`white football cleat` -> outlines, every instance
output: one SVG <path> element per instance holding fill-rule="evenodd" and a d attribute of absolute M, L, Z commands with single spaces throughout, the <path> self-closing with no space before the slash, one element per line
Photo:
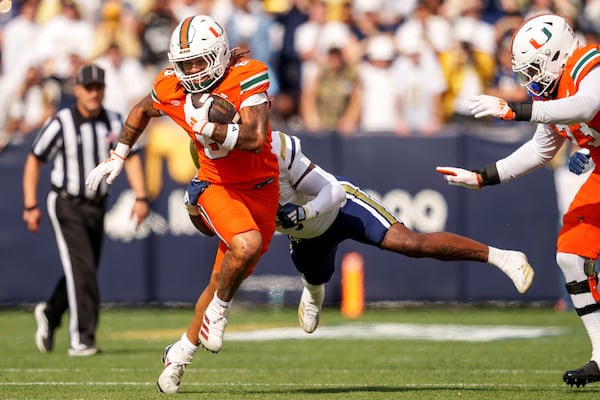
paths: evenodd
<path fill-rule="evenodd" d="M 226 327 L 228 322 L 227 318 L 229 314 L 229 309 L 216 304 L 214 300 L 208 305 L 205 311 L 199 335 L 199 343 L 207 350 L 216 353 L 220 351 L 222 347 L 225 327 Z"/>
<path fill-rule="evenodd" d="M 518 291 L 522 294 L 527 292 L 533 281 L 534 275 L 534 271 L 532 267 L 529 263 L 525 254 L 517 251 L 508 251 L 508 256 L 502 268 L 503 271 L 513 282 Z"/>
<path fill-rule="evenodd" d="M 179 341 L 166 347 L 164 351 L 162 360 L 165 366 L 157 381 L 157 385 L 160 392 L 164 393 L 173 394 L 179 391 L 181 380 L 187 365 L 191 363 L 192 357 L 185 352 Z"/>
<path fill-rule="evenodd" d="M 101 352 L 100 348 L 94 345 L 89 346 L 87 345 L 80 345 L 76 347 L 70 347 L 68 350 L 68 354 L 69 356 L 80 357 L 85 357 L 93 355 L 95 355 Z"/>
<path fill-rule="evenodd" d="M 316 285 L 312 285 L 306 282 L 303 276 L 302 279 L 304 286 L 298 309 L 298 317 L 300 325 L 306 333 L 313 333 L 317 329 L 320 319 L 320 313 L 322 305 L 323 305 L 325 290 L 324 284 Z"/>

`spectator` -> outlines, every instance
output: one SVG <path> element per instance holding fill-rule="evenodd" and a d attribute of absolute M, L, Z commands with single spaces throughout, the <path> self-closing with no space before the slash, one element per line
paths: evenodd
<path fill-rule="evenodd" d="M 122 115 L 126 115 L 135 102 L 142 98 L 150 89 L 145 69 L 140 61 L 136 58 L 124 56 L 118 43 L 111 43 L 105 55 L 95 60 L 96 64 L 105 70 L 106 76 L 105 103 L 104 103 L 107 108 L 117 111 Z"/>
<path fill-rule="evenodd" d="M 324 61 L 319 67 L 317 72 L 305 85 L 301 97 L 301 117 L 306 130 L 313 133 L 335 131 L 341 134 L 346 135 L 353 133 L 357 127 L 358 120 L 360 115 L 360 82 L 357 68 L 348 63 L 342 50 L 336 47 L 330 48 Z"/>
<path fill-rule="evenodd" d="M 170 6 L 169 0 L 154 0 L 149 11 L 143 15 L 139 24 L 138 29 L 139 40 L 142 48 L 141 61 L 144 66 L 149 70 L 149 74 L 153 75 L 168 65 L 168 61 L 167 54 L 169 50 L 169 39 L 171 34 L 178 22 Z"/>
<path fill-rule="evenodd" d="M 242 52 L 249 51 L 252 58 L 264 62 L 269 68 L 269 77 L 271 84 L 269 94 L 272 96 L 277 95 L 279 91 L 279 83 L 272 67 L 273 56 L 271 42 L 271 36 L 273 24 L 273 20 L 271 16 L 266 13 L 263 8 L 262 2 L 250 0 L 232 0 L 233 9 L 229 18 L 225 23 L 225 28 L 228 33 L 229 40 L 232 47 L 239 47 Z"/>
<path fill-rule="evenodd" d="M 110 45 L 114 43 L 118 45 L 125 57 L 131 57 L 140 58 L 142 50 L 137 32 L 138 26 L 138 21 L 133 9 L 121 0 L 107 0 L 103 2 L 99 11 L 100 18 L 95 27 L 95 38 L 96 40 L 93 54 L 93 58 L 97 58 L 105 53 Z M 111 87 L 110 83 L 107 88 Z"/>
<path fill-rule="evenodd" d="M 32 45 L 38 42 L 40 27 L 35 21 L 35 17 L 39 4 L 39 0 L 26 0 L 22 4 L 19 10 L 19 14 L 5 25 L 2 30 L 2 73 L 11 77 L 12 82 L 21 82 L 27 69 L 34 61 L 35 52 L 30 50 Z"/>
<path fill-rule="evenodd" d="M 53 75 L 60 79 L 68 78 L 73 75 L 73 56 L 83 60 L 87 60 L 92 56 L 94 48 L 94 26 L 88 21 L 81 19 L 78 7 L 74 0 L 60 0 L 60 13 L 51 18 L 42 26 L 36 49 L 37 53 L 39 57 L 38 61 L 48 63 L 46 67 L 51 69 Z"/>
<path fill-rule="evenodd" d="M 210 14 L 210 4 L 215 2 L 210 0 L 171 0 L 171 8 L 173 13 L 175 17 L 178 21 L 185 19 L 189 16 L 206 14 Z"/>
<path fill-rule="evenodd" d="M 435 134 L 441 127 L 443 123 L 441 100 L 447 86 L 438 58 L 429 44 L 416 32 L 411 35 L 409 30 L 403 30 L 400 36 L 396 36 L 399 56 L 394 67 L 396 75 L 395 81 L 397 85 L 399 121 L 395 132 L 400 135 L 418 134 L 428 136 Z"/>
<path fill-rule="evenodd" d="M 395 33 L 397 43 L 401 43 L 405 40 L 410 40 L 411 35 L 420 37 L 432 47 L 436 54 L 449 49 L 452 45 L 452 26 L 448 20 L 439 14 L 439 6 L 440 0 L 418 0 L 414 13 L 408 17 L 397 29 Z"/>
<path fill-rule="evenodd" d="M 361 99 L 360 129 L 365 133 L 384 132 L 390 133 L 402 131 L 397 105 L 398 97 L 393 63 L 397 56 L 394 42 L 391 35 L 381 34 L 367 39 L 366 58 L 359 66 L 359 70 L 361 89 L 360 95 Z"/>
<path fill-rule="evenodd" d="M 42 127 L 43 124 L 54 114 L 57 109 L 60 97 L 60 88 L 57 82 L 53 80 L 44 78 L 40 67 L 36 66 L 31 66 L 26 70 L 26 74 L 10 105 L 9 111 L 8 132 L 13 138 L 23 136 L 31 133 Z"/>
<path fill-rule="evenodd" d="M 448 88 L 442 99 L 444 122 L 471 122 L 472 118 L 468 108 L 468 103 L 470 98 L 485 91 L 490 85 L 495 74 L 495 58 L 487 52 L 477 48 L 473 40 L 478 34 L 477 25 L 472 18 L 461 18 L 454 26 L 453 35 L 454 43 L 453 47 L 440 53 L 440 61 Z"/>
<path fill-rule="evenodd" d="M 300 91 L 300 59 L 295 49 L 295 33 L 297 28 L 308 19 L 307 13 L 308 13 L 309 0 L 291 0 L 291 5 L 288 11 L 275 15 L 275 23 L 280 35 L 280 41 L 274 64 L 280 87 L 280 93 L 273 103 L 273 119 L 272 123 L 276 126 L 275 120 L 279 118 L 279 123 L 285 126 L 289 126 L 292 121 L 297 119 L 299 106 Z"/>
<path fill-rule="evenodd" d="M 362 42 L 370 37 L 383 33 L 389 33 L 393 32 L 394 28 L 391 28 L 383 23 L 382 14 L 384 5 L 383 0 L 352 0 L 351 5 L 352 15 L 351 32 L 358 42 Z"/>
<path fill-rule="evenodd" d="M 348 26 L 341 22 L 327 20 L 327 14 L 328 8 L 326 0 L 310 0 L 309 20 L 297 27 L 295 35 L 295 49 L 301 61 L 301 75 L 300 86 L 302 91 L 304 84 L 312 79 L 312 75 L 316 73 L 319 63 L 323 62 L 327 49 L 333 45 L 339 48 L 343 49 L 348 45 L 350 34 Z"/>

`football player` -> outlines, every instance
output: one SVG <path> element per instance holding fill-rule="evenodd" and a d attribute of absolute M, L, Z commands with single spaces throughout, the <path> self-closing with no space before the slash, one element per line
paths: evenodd
<path fill-rule="evenodd" d="M 513 70 L 519 74 L 522 85 L 526 87 L 534 101 L 525 103 L 510 103 L 494 96 L 478 95 L 471 100 L 470 109 L 476 119 L 490 116 L 506 120 L 529 121 L 537 123 L 533 137 L 510 155 L 475 171 L 451 167 L 437 167 L 438 172 L 442 173 L 450 184 L 463 186 L 472 189 L 479 189 L 484 186 L 508 182 L 532 171 L 549 162 L 557 153 L 566 140 L 589 150 L 592 159 L 597 165 L 600 160 L 600 70 L 600 46 L 596 44 L 579 45 L 572 29 L 562 17 L 549 14 L 534 17 L 528 20 L 516 31 L 512 41 L 512 58 Z M 581 318 L 592 344 L 591 360 L 582 367 L 564 372 L 563 379 L 569 385 L 583 386 L 589 382 L 600 381 L 600 295 L 597 288 L 597 276 L 593 266 L 600 252 L 600 203 L 597 196 L 600 191 L 600 173 L 596 168 L 579 190 L 563 217 L 562 227 L 558 235 L 556 260 L 565 278 L 567 291 L 570 295 L 577 313 Z"/>
<path fill-rule="evenodd" d="M 314 332 L 317 327 L 324 296 L 325 285 L 334 274 L 336 250 L 342 241 L 349 239 L 415 258 L 428 257 L 446 261 L 459 260 L 486 262 L 496 266 L 510 278 L 520 293 L 525 293 L 531 285 L 534 275 L 533 269 L 522 252 L 498 249 L 459 235 L 447 232 L 438 232 L 421 234 L 410 230 L 383 204 L 351 181 L 341 177 L 335 177 L 312 162 L 302 151 L 300 139 L 275 130 L 272 134 L 272 147 L 279 160 L 280 207 L 277 216 L 277 230 L 289 236 L 293 263 L 300 273 L 304 288 L 301 296 L 298 312 L 300 326 L 308 333 Z M 193 224 L 205 234 L 211 234 L 202 224 L 201 217 L 196 209 L 197 187 L 196 179 L 191 181 L 186 192 L 186 204 Z"/>
<path fill-rule="evenodd" d="M 163 354 L 164 369 L 157 381 L 160 392 L 173 393 L 178 391 L 186 365 L 190 363 L 199 345 L 212 352 L 220 351 L 232 299 L 242 281 L 252 273 L 255 265 L 268 248 L 275 230 L 275 219 L 279 196 L 277 159 L 271 150 L 268 89 L 269 85 L 268 70 L 265 64 L 230 49 L 226 33 L 220 24 L 207 15 L 194 15 L 180 22 L 171 35 L 168 57 L 171 65 L 160 72 L 155 79 L 152 91 L 131 109 L 121 133 L 119 142 L 109 158 L 89 174 L 87 182 L 95 190 L 104 178 L 110 184 L 120 172 L 125 158 L 152 118 L 167 115 L 184 129 L 198 150 L 200 167 L 197 177 L 203 192 L 197 203 L 203 217 L 220 240 L 209 284 L 198 298 L 192 320 L 180 340 L 166 348 Z M 220 95 L 234 104 L 240 115 L 240 123 L 222 124 L 208 121 L 212 97 L 199 107 L 194 106 L 192 99 L 206 93 Z"/>

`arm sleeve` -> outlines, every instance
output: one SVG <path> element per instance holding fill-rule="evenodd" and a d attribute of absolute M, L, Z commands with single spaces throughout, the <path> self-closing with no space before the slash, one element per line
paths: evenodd
<path fill-rule="evenodd" d="M 345 191 L 341 185 L 334 176 L 316 165 L 309 173 L 304 176 L 297 186 L 297 190 L 302 193 L 309 195 L 317 195 L 307 203 L 312 207 L 316 214 L 328 212 L 332 211 L 342 206 L 345 200 Z"/>
<path fill-rule="evenodd" d="M 590 121 L 600 110 L 600 78 L 600 67 L 595 67 L 581 80 L 578 91 L 571 96 L 554 100 L 542 101 L 533 101 L 531 121 L 546 124 L 570 124 L 585 121 Z"/>
<path fill-rule="evenodd" d="M 531 140 L 525 143 L 507 157 L 496 162 L 496 166 L 501 183 L 504 183 L 524 175 L 536 169 L 545 164 L 553 158 L 564 143 L 565 138 L 559 135 L 548 125 L 538 124 L 537 128 Z"/>

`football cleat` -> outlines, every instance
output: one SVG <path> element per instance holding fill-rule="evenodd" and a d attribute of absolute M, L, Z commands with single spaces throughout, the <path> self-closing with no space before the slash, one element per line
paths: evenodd
<path fill-rule="evenodd" d="M 177 343 L 166 346 L 163 352 L 162 361 L 165 366 L 157 381 L 157 385 L 160 392 L 164 393 L 173 394 L 179 391 L 181 380 L 187 365 L 191 363 L 192 356 L 186 354 L 182 346 Z"/>
<path fill-rule="evenodd" d="M 224 332 L 228 322 L 227 318 L 229 313 L 229 309 L 216 304 L 214 299 L 208 306 L 204 314 L 199 336 L 200 344 L 207 350 L 216 353 L 220 351 L 222 347 Z"/>
<path fill-rule="evenodd" d="M 320 312 L 323 304 L 325 288 L 324 289 L 324 284 L 318 285 L 311 285 L 306 282 L 303 277 L 304 288 L 302 293 L 298 310 L 298 315 L 299 323 L 305 332 L 310 333 L 314 332 L 317 328 L 320 320 Z M 309 284 L 312 290 L 309 290 L 306 286 Z"/>
<path fill-rule="evenodd" d="M 502 269 L 508 277 L 512 280 L 514 285 L 520 293 L 524 293 L 528 291 L 533 281 L 534 275 L 534 271 L 532 267 L 529 263 L 525 254 L 517 251 L 510 251 L 507 261 Z"/>
<path fill-rule="evenodd" d="M 90 346 L 86 345 L 80 345 L 79 347 L 73 348 L 74 347 L 69 348 L 68 353 L 69 356 L 82 357 L 84 357 L 94 355 L 100 353 L 101 351 L 99 348 L 93 345 Z"/>
<path fill-rule="evenodd" d="M 34 315 L 37 326 L 37 329 L 35 335 L 35 342 L 37 347 L 40 352 L 44 353 L 52 351 L 54 343 L 54 330 L 50 328 L 49 323 L 45 314 L 46 307 L 46 303 L 38 303 L 35 307 L 34 311 Z"/>
<path fill-rule="evenodd" d="M 577 369 L 566 371 L 563 376 L 564 382 L 570 386 L 576 385 L 578 387 L 584 387 L 588 383 L 600 381 L 600 371 L 596 362 L 594 361 L 589 361 L 587 364 Z"/>

